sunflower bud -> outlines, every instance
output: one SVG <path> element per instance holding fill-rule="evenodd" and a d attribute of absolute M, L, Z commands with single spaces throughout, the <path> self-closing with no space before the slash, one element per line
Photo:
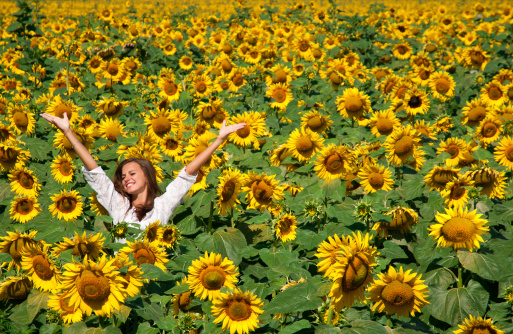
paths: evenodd
<path fill-rule="evenodd" d="M 126 222 L 122 222 L 117 224 L 111 229 L 111 235 L 115 238 L 125 238 L 127 235 L 128 229 L 128 225 Z"/>
<path fill-rule="evenodd" d="M 355 203 L 355 209 L 353 213 L 354 215 L 359 221 L 364 222 L 370 222 L 372 219 L 372 215 L 374 211 L 371 204 L 363 200 Z"/>
<path fill-rule="evenodd" d="M 513 306 L 513 285 L 509 285 L 505 290 L 504 295 L 503 295 L 506 300 L 509 304 Z"/>

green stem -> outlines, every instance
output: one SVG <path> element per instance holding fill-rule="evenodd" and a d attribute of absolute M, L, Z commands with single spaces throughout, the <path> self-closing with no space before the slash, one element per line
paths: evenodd
<path fill-rule="evenodd" d="M 456 282 L 459 282 L 459 278 L 455 275 L 453 271 L 445 267 L 441 267 L 444 269 L 448 271 L 453 277 Z"/>
<path fill-rule="evenodd" d="M 276 244 L 277 242 L 276 237 L 273 242 L 273 253 L 276 253 Z"/>
<path fill-rule="evenodd" d="M 233 214 L 233 209 L 232 207 L 230 211 L 231 227 L 234 228 L 235 228 L 235 226 Z"/>
<path fill-rule="evenodd" d="M 332 302 L 331 300 L 330 305 L 328 310 L 327 323 L 329 325 L 331 325 L 333 316 L 333 312 L 334 310 L 332 306 Z"/>
<path fill-rule="evenodd" d="M 211 233 L 212 229 L 212 224 L 214 208 L 214 204 L 212 201 L 210 204 L 210 213 L 208 223 L 208 233 Z"/>
<path fill-rule="evenodd" d="M 458 288 L 464 287 L 463 286 L 463 280 L 462 267 L 458 267 Z"/>
<path fill-rule="evenodd" d="M 69 89 L 69 75 L 70 59 L 71 51 L 69 46 L 68 48 L 67 60 L 66 75 L 66 80 L 67 96 L 71 95 L 70 94 Z"/>
<path fill-rule="evenodd" d="M 393 325 L 390 315 L 387 315 L 387 325 L 388 327 L 393 328 Z"/>

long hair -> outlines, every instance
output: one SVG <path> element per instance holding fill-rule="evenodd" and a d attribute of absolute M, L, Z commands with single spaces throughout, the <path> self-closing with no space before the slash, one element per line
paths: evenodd
<path fill-rule="evenodd" d="M 151 211 L 154 207 L 154 199 L 163 193 L 162 192 L 158 185 L 156 177 L 156 171 L 151 162 L 144 159 L 130 158 L 122 161 L 118 166 L 115 172 L 113 180 L 114 186 L 116 191 L 129 200 L 130 205 L 127 212 L 132 208 L 132 195 L 128 193 L 124 190 L 122 179 L 122 172 L 123 168 L 127 163 L 134 162 L 140 166 L 148 182 L 146 203 L 143 205 L 138 205 L 136 208 L 136 215 L 138 220 L 141 221 L 145 216 L 147 212 Z"/>

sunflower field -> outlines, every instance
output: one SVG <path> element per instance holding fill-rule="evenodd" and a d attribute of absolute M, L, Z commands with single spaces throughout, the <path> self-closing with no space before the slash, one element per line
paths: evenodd
<path fill-rule="evenodd" d="M 185 6 L 183 0 L 164 3 L 86 1 L 51 2 L 22 0 L 0 2 L 0 268 L 0 333 L 244 333 L 315 334 L 513 333 L 513 45 L 513 4 L 503 1 L 460 2 L 408 1 L 361 2 L 315 1 L 198 1 L 197 6 Z M 162 190 L 216 138 L 222 122 L 247 124 L 229 137 L 201 169 L 192 188 L 169 222 L 157 221 L 143 229 L 135 224 L 114 224 L 86 182 L 71 142 L 40 115 L 69 116 L 72 130 L 111 178 L 121 160 L 132 157 L 148 159 L 155 167 Z"/>

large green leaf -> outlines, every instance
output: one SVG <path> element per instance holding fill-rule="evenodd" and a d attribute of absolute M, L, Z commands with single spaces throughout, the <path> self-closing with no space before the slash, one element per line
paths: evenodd
<path fill-rule="evenodd" d="M 345 327 L 341 329 L 341 334 L 389 334 L 385 327 L 377 322 L 365 320 L 356 320 L 350 323 L 351 327 L 349 328 Z"/>
<path fill-rule="evenodd" d="M 228 228 L 226 232 L 219 231 L 213 234 L 214 250 L 219 253 L 224 257 L 226 257 L 232 261 L 233 261 L 235 266 L 238 266 L 242 259 L 240 252 L 247 244 L 245 237 L 240 230 L 233 228 Z"/>
<path fill-rule="evenodd" d="M 461 264 L 465 269 L 469 270 L 486 279 L 494 281 L 499 281 L 502 276 L 502 266 L 492 257 L 488 255 L 483 254 L 476 252 L 470 252 L 467 250 L 458 250 L 457 256 Z"/>
<path fill-rule="evenodd" d="M 296 333 L 301 332 L 306 329 L 310 329 L 312 326 L 308 320 L 302 319 L 304 320 L 297 321 L 281 330 L 278 334 L 292 334 Z"/>
<path fill-rule="evenodd" d="M 312 282 L 308 281 L 307 282 L 294 285 L 279 293 L 265 308 L 265 313 L 270 314 L 298 312 L 317 309 L 322 303 L 322 299 L 318 297 L 314 297 L 317 291 L 317 287 Z"/>

